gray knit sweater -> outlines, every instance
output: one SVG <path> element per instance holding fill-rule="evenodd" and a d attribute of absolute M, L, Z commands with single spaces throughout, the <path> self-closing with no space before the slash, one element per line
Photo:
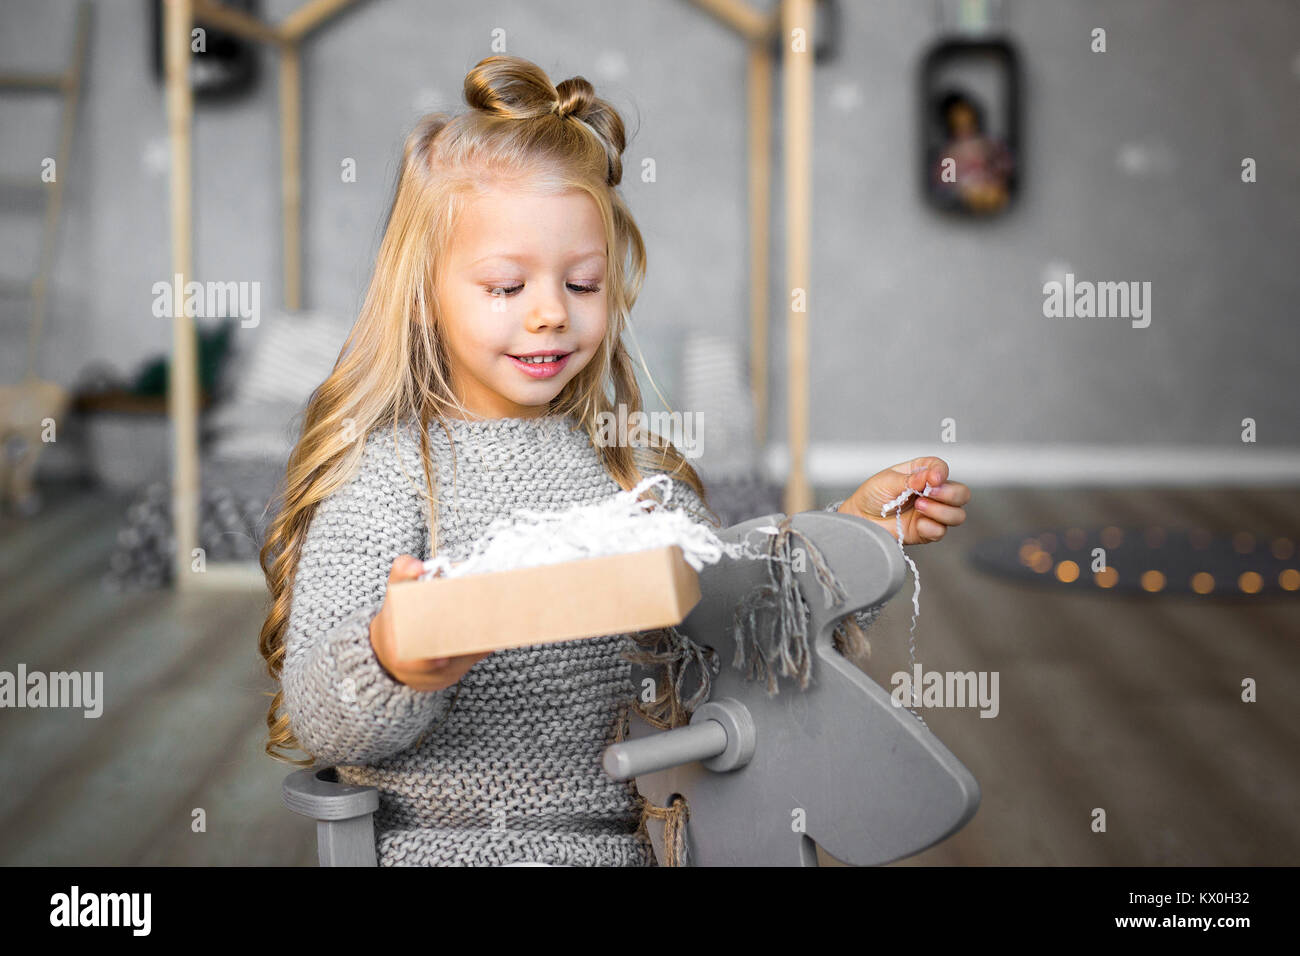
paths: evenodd
<path fill-rule="evenodd" d="M 457 684 L 440 691 L 418 691 L 388 676 L 369 645 L 369 623 L 382 606 L 390 563 L 400 554 L 431 557 L 427 515 L 419 490 L 423 483 L 417 432 L 409 424 L 395 441 L 391 428 L 381 427 L 367 436 L 361 466 L 349 482 L 319 504 L 306 536 L 296 572 L 282 675 L 285 711 L 302 748 L 324 764 L 336 766 L 340 781 L 377 787 L 381 799 L 375 822 L 379 865 L 496 865 L 524 861 L 593 865 L 655 865 L 653 850 L 637 829 L 640 809 L 634 783 L 613 781 L 601 769 L 601 753 L 615 737 L 633 693 L 628 634 L 496 651 L 478 663 Z M 619 491 L 587 435 L 572 419 L 546 416 L 451 423 L 456 455 L 454 483 L 451 444 L 437 423 L 430 428 L 441 553 L 460 561 L 494 518 L 522 508 L 551 510 L 601 501 Z M 669 504 L 707 521 L 697 497 L 679 481 Z M 858 618 L 866 626 L 875 609 Z"/>

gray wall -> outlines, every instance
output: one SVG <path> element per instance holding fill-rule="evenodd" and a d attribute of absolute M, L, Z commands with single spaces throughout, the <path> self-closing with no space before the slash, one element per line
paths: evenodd
<path fill-rule="evenodd" d="M 913 0 L 845 1 L 840 59 L 817 69 L 813 289 L 813 438 L 820 441 L 934 441 L 942 417 L 956 417 L 962 441 L 1237 444 L 1241 417 L 1258 419 L 1262 444 L 1300 446 L 1297 416 L 1296 254 L 1300 217 L 1300 122 L 1300 6 L 1288 0 L 1044 0 L 1009 4 L 1010 24 L 1025 61 L 1025 185 L 1018 208 L 997 223 L 955 224 L 925 209 L 916 186 L 916 65 L 935 34 L 932 6 Z M 624 190 L 646 237 L 651 272 L 633 317 L 652 370 L 671 400 L 680 383 L 681 336 L 695 327 L 747 337 L 743 48 L 727 29 L 682 0 L 465 3 L 376 0 L 341 19 L 308 46 L 306 55 L 304 304 L 354 318 L 377 245 L 404 134 L 423 108 L 458 106 L 463 74 L 490 50 L 491 30 L 505 28 L 509 51 L 535 60 L 557 80 L 579 72 L 622 109 L 632 134 Z M 169 275 L 163 91 L 149 72 L 147 4 L 134 0 L 97 2 L 86 95 L 71 168 L 42 373 L 68 383 L 89 360 L 108 360 L 126 371 L 170 343 L 168 323 L 150 316 L 151 284 Z M 280 299 L 275 56 L 263 53 L 264 81 L 254 95 L 231 106 L 201 108 L 196 125 L 196 263 L 202 278 L 262 281 L 264 306 Z M 1152 325 L 1139 330 L 1120 320 L 1043 318 L 1042 282 L 1064 265 L 1082 279 L 1151 281 Z M 61 62 L 70 39 L 71 3 L 8 0 L 0 10 L 0 65 L 47 69 Z M 53 110 L 6 96 L 1 104 L 3 176 L 24 175 L 54 150 Z M 5 276 L 33 257 L 37 222 L 0 222 Z M 25 331 L 16 305 L 4 302 L 2 382 L 21 374 Z M 785 306 L 784 274 L 779 245 L 773 263 L 773 303 Z M 774 333 L 774 394 L 784 394 L 780 325 Z M 1088 51 L 1093 26 L 1108 30 L 1109 53 Z M 659 180 L 644 184 L 637 175 L 643 157 L 656 159 Z M 1259 183 L 1239 181 L 1243 156 L 1258 160 Z M 358 183 L 339 181 L 343 157 L 357 159 Z M 267 15 L 280 20 L 297 0 L 269 0 Z M 783 402 L 775 402 L 772 425 L 783 435 Z"/>

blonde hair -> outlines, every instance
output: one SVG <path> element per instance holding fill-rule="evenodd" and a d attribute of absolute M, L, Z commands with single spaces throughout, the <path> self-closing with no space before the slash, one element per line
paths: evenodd
<path fill-rule="evenodd" d="M 546 191 L 583 190 L 595 201 L 605 226 L 609 317 L 603 346 L 550 403 L 546 414 L 572 415 L 585 428 L 611 477 L 624 489 L 632 488 L 647 470 L 662 470 L 691 487 L 708 508 L 704 487 L 696 471 L 666 439 L 650 447 L 599 441 L 601 415 L 625 405 L 629 415 L 642 409 L 641 393 L 622 336 L 644 279 L 646 258 L 642 237 L 617 188 L 621 180 L 625 133 L 621 116 L 579 75 L 553 86 L 540 67 L 516 56 L 491 56 L 479 62 L 464 79 L 464 97 L 471 109 L 456 116 L 438 112 L 423 117 L 406 139 L 394 198 L 364 304 L 332 371 L 307 402 L 260 559 L 270 592 L 270 609 L 260 633 L 259 648 L 272 678 L 280 682 L 296 568 L 303 543 L 317 505 L 346 483 L 360 464 L 366 434 L 388 422 L 395 434 L 403 421 L 417 420 L 432 551 L 437 553 L 437 505 L 427 430 L 435 421 L 450 433 L 445 419 L 451 411 L 467 413 L 449 386 L 450 364 L 440 333 L 435 280 L 444 261 L 458 215 L 476 193 L 500 182 L 527 183 Z M 298 765 L 311 764 L 277 752 L 302 749 L 290 727 L 281 690 L 274 694 L 267 717 L 269 756 Z"/>

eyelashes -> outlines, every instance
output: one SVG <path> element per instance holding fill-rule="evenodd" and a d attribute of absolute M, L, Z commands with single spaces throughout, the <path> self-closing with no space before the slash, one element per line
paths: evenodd
<path fill-rule="evenodd" d="M 523 284 L 513 286 L 486 286 L 489 295 L 496 297 L 508 297 L 523 289 Z M 577 283 L 567 283 L 566 287 L 577 294 L 593 294 L 599 292 L 601 288 L 599 284 L 586 285 Z"/>

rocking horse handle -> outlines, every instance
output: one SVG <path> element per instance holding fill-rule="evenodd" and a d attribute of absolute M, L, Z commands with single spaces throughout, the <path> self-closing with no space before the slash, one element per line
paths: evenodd
<path fill-rule="evenodd" d="M 698 761 L 710 770 L 723 771 L 736 769 L 748 763 L 753 754 L 756 741 L 755 726 L 748 709 L 732 697 L 704 703 L 692 715 L 689 725 L 645 737 L 613 744 L 605 750 L 602 761 L 604 770 L 614 780 L 625 780 Z"/>

